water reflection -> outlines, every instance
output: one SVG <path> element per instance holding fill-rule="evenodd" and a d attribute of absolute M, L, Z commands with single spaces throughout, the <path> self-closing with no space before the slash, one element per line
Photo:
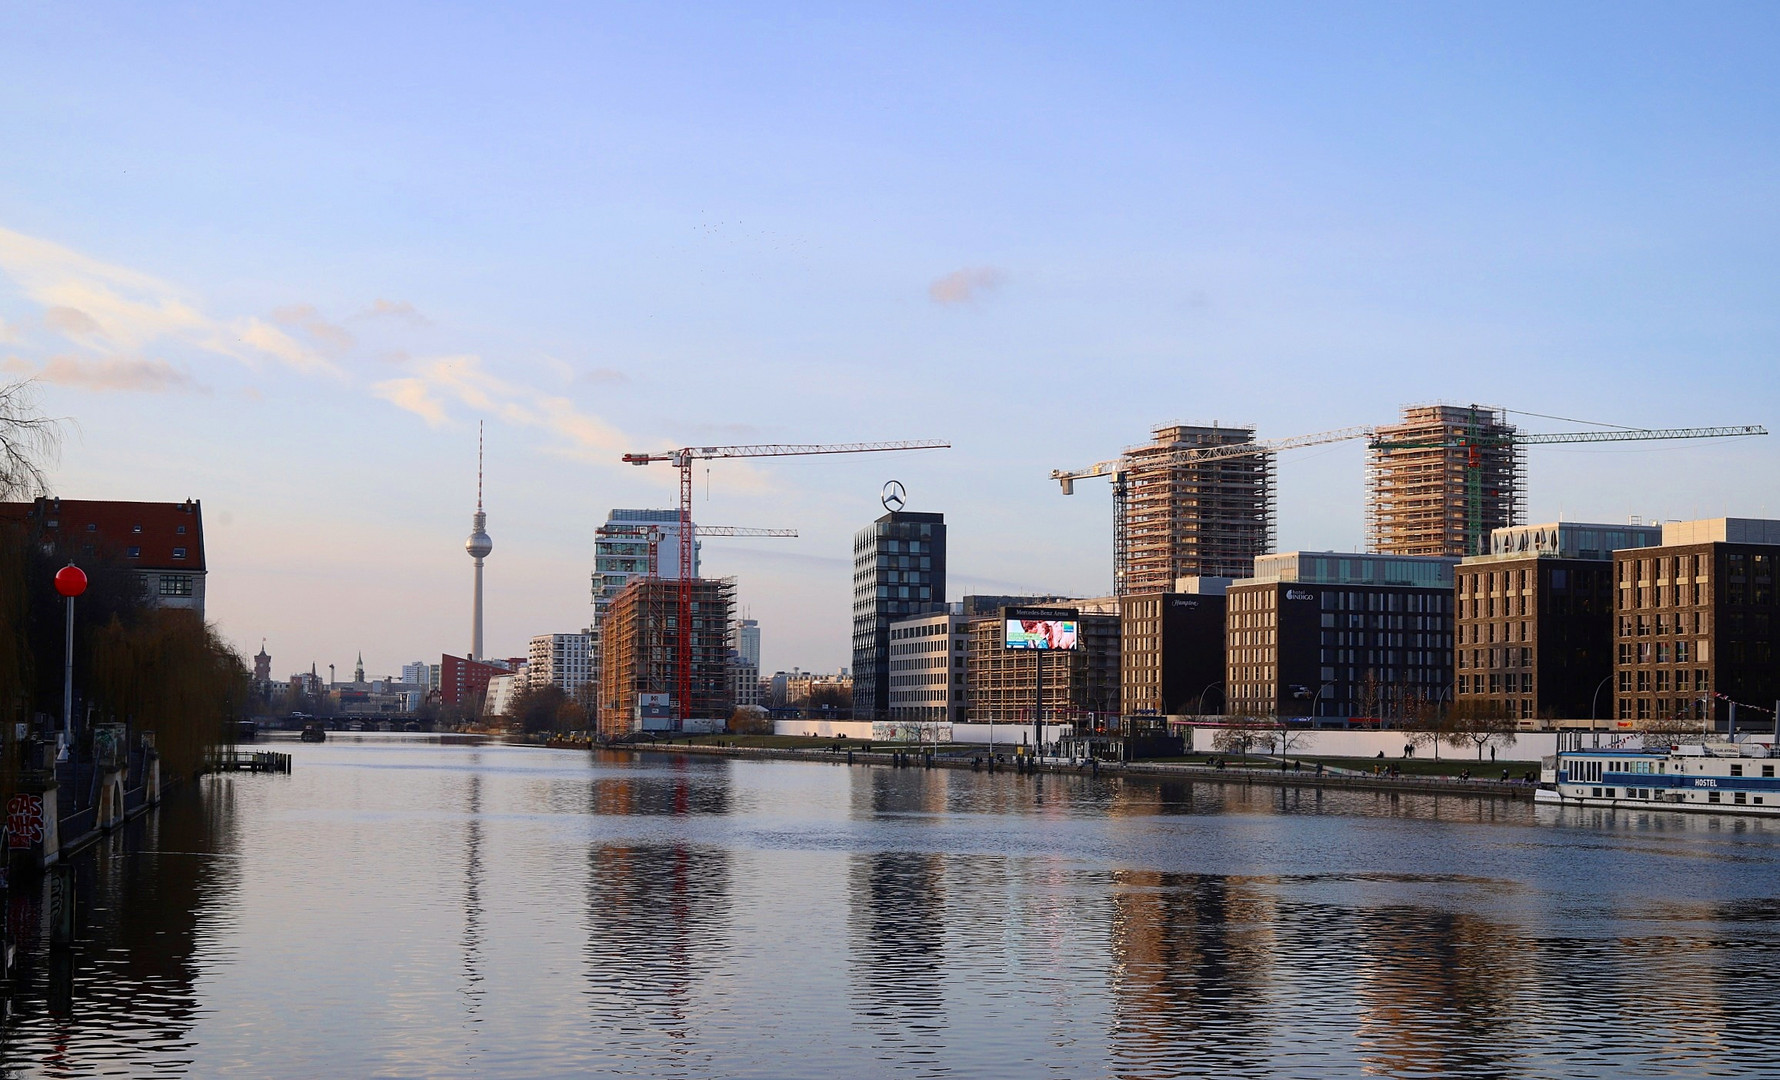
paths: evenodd
<path fill-rule="evenodd" d="M 871 1030 L 879 1045 L 893 1050 L 899 1060 L 915 1061 L 932 1056 L 936 1050 L 935 1035 L 944 1028 L 947 1008 L 944 989 L 947 912 L 944 885 L 944 857 L 903 851 L 850 855 L 848 870 L 848 938 L 854 1011 L 859 1023 Z"/>
<path fill-rule="evenodd" d="M 587 852 L 585 995 L 591 1021 L 600 1033 L 607 1072 L 648 1075 L 664 1055 L 684 1067 L 711 1063 L 712 1054 L 691 1044 L 700 1021 L 710 1019 L 700 1007 L 700 988 L 722 962 L 729 945 L 731 855 L 720 848 L 684 842 L 640 843 L 594 843 Z M 619 757 L 606 759 L 618 767 L 616 775 L 597 775 L 590 784 L 589 812 L 597 817 L 699 816 L 725 813 L 730 801 L 727 769 L 680 758 L 654 769 L 632 769 Z"/>
<path fill-rule="evenodd" d="M 202 1006 L 195 988 L 201 973 L 200 951 L 229 933 L 241 866 L 236 856 L 235 791 L 231 777 L 207 781 L 204 799 L 186 799 L 176 812 L 147 815 L 71 862 L 75 872 L 77 937 L 72 949 L 50 949 L 48 925 L 50 878 L 18 880 L 7 899 L 7 921 L 19 944 L 18 961 L 0 1025 L 0 1075 L 74 1076 L 103 1072 L 149 1072 L 183 1068 L 192 1061 L 190 1034 Z"/>
<path fill-rule="evenodd" d="M 92 1075 L 763 1076 L 1009 1075 L 1203 1077 L 1776 1075 L 1780 1057 L 1767 1038 L 1767 1001 L 1780 991 L 1780 828 L 1654 812 L 1549 814 L 1518 803 L 1260 786 L 708 760 L 687 755 L 593 757 L 534 749 L 364 744 L 304 748 L 291 777 L 214 777 L 78 860 L 82 935 L 61 973 L 43 935 L 44 889 L 14 889 L 4 916 L 27 940 L 0 1032 L 0 1076 Z"/>
<path fill-rule="evenodd" d="M 1118 871 L 1111 875 L 1113 913 L 1111 941 L 1112 1045 L 1118 1067 L 1142 1075 L 1177 1075 L 1200 1068 L 1244 1072 L 1265 1066 L 1270 1033 L 1264 1009 L 1275 955 L 1272 897 L 1226 878 L 1141 871 Z"/>
<path fill-rule="evenodd" d="M 594 814 L 644 816 L 700 814 L 721 815 L 732 812 L 730 786 L 726 781 L 728 760 L 669 754 L 653 754 L 641 762 L 634 756 L 611 751 L 599 751 L 593 758 L 602 767 L 591 780 Z"/>
<path fill-rule="evenodd" d="M 1364 1060 L 1373 1070 L 1388 1075 L 1420 1074 L 1479 1076 L 1516 1076 L 1521 1070 L 1510 1060 L 1513 1028 L 1521 1020 L 1520 1003 L 1531 998 L 1527 959 L 1535 954 L 1512 928 L 1466 914 L 1408 905 L 1385 905 L 1364 913 L 1353 939 L 1358 967 L 1359 1038 Z"/>
<path fill-rule="evenodd" d="M 461 938 L 462 962 L 460 993 L 464 1007 L 464 1021 L 467 1031 L 473 1033 L 480 1022 L 479 1014 L 485 992 L 482 971 L 483 906 L 482 895 L 483 883 L 482 846 L 484 841 L 482 814 L 482 775 L 472 771 L 466 779 L 465 818 L 465 844 L 462 903 L 464 920 Z M 472 1036 L 466 1048 L 470 1061 L 480 1049 Z M 478 762 L 481 755 L 475 755 L 471 762 Z"/>

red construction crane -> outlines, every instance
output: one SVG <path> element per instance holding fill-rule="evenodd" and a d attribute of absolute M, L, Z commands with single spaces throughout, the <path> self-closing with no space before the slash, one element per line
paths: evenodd
<path fill-rule="evenodd" d="M 691 629 L 693 530 L 691 516 L 693 463 L 698 460 L 803 456 L 950 448 L 949 442 L 930 440 L 837 444 L 771 444 L 707 447 L 687 447 L 656 454 L 636 453 L 622 455 L 623 462 L 638 465 L 667 461 L 679 470 L 679 532 L 677 657 L 678 713 L 682 722 L 690 717 L 691 699 Z"/>

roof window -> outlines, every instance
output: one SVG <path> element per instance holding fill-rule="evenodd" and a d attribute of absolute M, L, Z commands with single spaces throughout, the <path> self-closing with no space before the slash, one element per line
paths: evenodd
<path fill-rule="evenodd" d="M 186 555 L 187 549 L 183 547 L 173 547 L 172 557 L 175 559 L 185 559 Z"/>
<path fill-rule="evenodd" d="M 181 535 L 185 535 L 187 530 L 185 525 L 181 524 L 181 525 L 176 526 L 176 534 Z"/>
<path fill-rule="evenodd" d="M 143 531 L 143 526 L 140 524 L 133 524 L 132 529 L 132 534 L 141 534 Z"/>
<path fill-rule="evenodd" d="M 86 530 L 90 533 L 97 531 L 96 523 L 88 523 L 86 526 Z"/>
<path fill-rule="evenodd" d="M 132 558 L 140 558 L 141 550 L 139 546 L 130 546 L 127 550 L 127 557 Z"/>

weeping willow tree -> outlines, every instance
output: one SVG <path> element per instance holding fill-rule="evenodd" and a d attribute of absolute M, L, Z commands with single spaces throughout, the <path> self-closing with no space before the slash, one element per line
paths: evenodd
<path fill-rule="evenodd" d="M 56 458 L 60 445 L 61 420 L 44 416 L 38 410 L 36 384 L 29 380 L 0 385 L 0 501 L 30 499 L 48 492 L 46 469 Z"/>
<path fill-rule="evenodd" d="M 20 758 L 15 738 L 15 723 L 29 719 L 32 682 L 32 651 L 29 646 L 29 591 L 26 586 L 26 543 L 23 529 L 10 523 L 0 524 L 0 747 L 0 806 L 15 791 Z"/>
<path fill-rule="evenodd" d="M 130 725 L 132 732 L 152 731 L 165 768 L 175 775 L 191 776 L 210 747 L 231 740 L 232 723 L 241 715 L 251 693 L 251 678 L 243 659 L 192 611 L 151 608 L 128 625 L 118 617 L 96 632 L 92 642 L 91 691 L 101 717 Z"/>
<path fill-rule="evenodd" d="M 24 530 L 13 526 L 0 526 L 0 749 L 0 806 L 15 788 L 19 756 L 14 737 L 15 722 L 28 719 L 34 679 L 28 576 L 29 556 Z M 54 461 L 60 444 L 60 422 L 38 412 L 36 385 L 28 380 L 0 385 L 0 501 L 33 498 L 48 491 L 46 469 Z"/>

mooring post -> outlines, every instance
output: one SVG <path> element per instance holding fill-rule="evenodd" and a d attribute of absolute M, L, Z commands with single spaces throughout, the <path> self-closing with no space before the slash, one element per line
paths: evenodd
<path fill-rule="evenodd" d="M 58 862 L 51 868 L 50 883 L 51 946 L 60 949 L 71 948 L 75 937 L 75 873 L 72 864 Z"/>

